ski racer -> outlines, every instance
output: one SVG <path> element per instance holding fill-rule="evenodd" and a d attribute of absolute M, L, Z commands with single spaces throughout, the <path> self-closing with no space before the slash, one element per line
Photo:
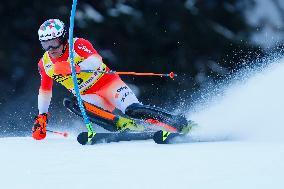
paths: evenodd
<path fill-rule="evenodd" d="M 110 70 L 104 63 L 100 55 L 88 40 L 81 38 L 73 38 L 74 48 L 74 59 L 78 85 L 82 100 L 86 103 L 100 108 L 108 112 L 113 112 L 116 108 L 126 115 L 137 117 L 136 110 L 139 110 L 139 117 L 147 117 L 147 111 L 148 107 L 143 105 L 137 98 L 133 92 L 121 79 L 118 74 L 106 74 L 106 72 Z M 43 140 L 46 136 L 46 128 L 48 121 L 48 111 L 52 96 L 52 92 L 53 80 L 61 84 L 75 95 L 74 86 L 71 73 L 69 50 L 69 45 L 70 41 L 67 40 L 67 32 L 64 23 L 58 19 L 48 19 L 40 27 L 38 31 L 39 40 L 43 49 L 45 52 L 38 63 L 39 72 L 41 76 L 41 80 L 38 97 L 38 106 L 39 114 L 36 116 L 34 124 L 32 128 L 32 137 L 37 140 Z M 127 125 L 126 128 L 132 130 L 131 125 Z M 91 70 L 94 72 L 84 72 L 84 70 Z M 153 111 L 164 112 L 159 109 Z M 124 130 L 121 126 L 118 130 Z"/>

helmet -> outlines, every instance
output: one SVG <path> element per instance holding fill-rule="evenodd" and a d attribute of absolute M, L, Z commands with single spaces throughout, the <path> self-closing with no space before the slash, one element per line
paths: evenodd
<path fill-rule="evenodd" d="M 38 31 L 39 40 L 41 41 L 45 41 L 57 38 L 60 38 L 61 42 L 63 42 L 63 43 L 67 41 L 67 34 L 66 30 L 65 25 L 63 22 L 58 19 L 48 19 L 50 20 L 46 20 L 40 27 Z"/>

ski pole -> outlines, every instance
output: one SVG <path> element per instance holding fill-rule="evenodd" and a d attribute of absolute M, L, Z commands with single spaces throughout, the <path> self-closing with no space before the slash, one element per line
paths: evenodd
<path fill-rule="evenodd" d="M 167 74 L 159 73 L 152 73 L 146 72 L 142 73 L 136 72 L 123 72 L 111 71 L 107 71 L 91 70 L 83 70 L 80 72 L 84 72 L 89 73 L 94 72 L 108 74 L 113 74 L 124 75 L 128 75 L 145 76 L 155 76 L 166 77 L 170 77 L 172 79 L 178 75 L 173 72 L 171 72 Z"/>
<path fill-rule="evenodd" d="M 75 91 L 78 103 L 81 112 L 84 119 L 85 124 L 88 131 L 88 141 L 91 140 L 95 133 L 93 129 L 92 124 L 89 119 L 86 113 L 86 111 L 83 104 L 80 93 L 77 81 L 76 70 L 75 72 L 74 53 L 74 43 L 73 38 L 74 22 L 76 11 L 77 0 L 73 0 L 70 18 L 69 37 L 69 50 L 70 64 L 72 73 L 72 77 Z"/>
<path fill-rule="evenodd" d="M 60 135 L 66 138 L 68 137 L 68 133 L 66 132 L 64 132 L 64 133 L 50 130 L 45 130 L 48 132 L 55 134 Z"/>

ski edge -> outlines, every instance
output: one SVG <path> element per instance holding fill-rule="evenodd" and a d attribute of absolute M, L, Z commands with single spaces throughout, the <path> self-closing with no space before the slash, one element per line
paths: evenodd
<path fill-rule="evenodd" d="M 94 133 L 94 135 L 90 137 L 88 132 L 81 132 L 77 137 L 77 141 L 82 145 L 90 145 L 106 143 L 118 142 L 125 141 L 130 141 L 145 140 L 152 139 L 155 133 L 156 132 L 118 132 L 110 133 L 112 132 L 100 133 Z"/>

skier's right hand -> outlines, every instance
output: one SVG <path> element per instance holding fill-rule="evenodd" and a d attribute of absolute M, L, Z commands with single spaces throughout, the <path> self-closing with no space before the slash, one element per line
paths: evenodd
<path fill-rule="evenodd" d="M 36 140 L 41 140 L 45 138 L 46 136 L 46 126 L 48 122 L 47 116 L 49 116 L 45 113 L 41 114 L 39 114 L 39 115 L 35 117 L 35 121 L 33 126 L 32 129 L 32 137 Z"/>

